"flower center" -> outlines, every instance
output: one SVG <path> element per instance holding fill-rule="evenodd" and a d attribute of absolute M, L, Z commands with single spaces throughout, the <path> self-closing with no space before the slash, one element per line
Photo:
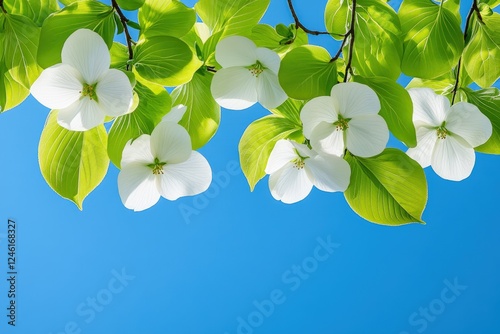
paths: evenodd
<path fill-rule="evenodd" d="M 294 165 L 293 164 L 293 168 L 296 168 L 300 170 L 304 168 L 305 164 L 305 160 L 310 157 L 305 157 L 301 156 L 297 150 L 298 149 L 295 149 L 295 153 L 296 153 L 298 157 L 291 161 Z"/>
<path fill-rule="evenodd" d="M 339 114 L 338 119 L 337 121 L 332 124 L 335 126 L 336 126 L 336 130 L 339 131 L 344 131 L 349 128 L 348 123 L 351 119 L 349 118 L 343 118 L 343 116 Z"/>
<path fill-rule="evenodd" d="M 155 158 L 155 160 L 153 164 L 149 164 L 148 167 L 152 168 L 153 174 L 156 175 L 163 175 L 164 173 L 163 166 L 167 164 L 166 163 L 160 162 L 158 158 Z"/>
<path fill-rule="evenodd" d="M 449 135 L 450 134 L 448 130 L 445 127 L 445 123 L 447 122 L 443 122 L 443 123 L 439 128 L 438 126 L 437 131 L 436 129 L 438 139 L 446 139 L 447 135 Z"/>
<path fill-rule="evenodd" d="M 82 95 L 82 97 L 88 96 L 90 100 L 93 100 L 97 101 L 97 95 L 95 90 L 96 86 L 96 84 L 92 85 L 86 84 L 84 84 L 83 88 L 80 92 Z"/>
<path fill-rule="evenodd" d="M 251 73 L 253 76 L 258 77 L 266 68 L 261 62 L 257 60 L 258 61 L 254 64 L 246 68 L 251 72 Z"/>

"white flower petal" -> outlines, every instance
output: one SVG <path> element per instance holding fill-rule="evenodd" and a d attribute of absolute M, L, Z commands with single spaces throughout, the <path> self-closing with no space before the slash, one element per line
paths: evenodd
<path fill-rule="evenodd" d="M 107 115 L 117 117 L 129 113 L 133 100 L 133 89 L 127 76 L 122 71 L 115 69 L 108 69 L 99 79 L 96 88 L 96 94 L 99 103 Z"/>
<path fill-rule="evenodd" d="M 445 125 L 446 129 L 460 136 L 468 142 L 472 147 L 476 147 L 485 143 L 492 135 L 492 125 L 489 119 L 483 114 L 480 111 L 476 106 L 466 102 L 458 102 L 452 106 Z"/>
<path fill-rule="evenodd" d="M 181 126 L 172 122 L 160 122 L 153 131 L 151 135 L 151 151 L 154 157 L 159 159 L 159 161 L 163 163 L 176 164 L 186 161 L 191 156 L 192 148 L 190 136 L 186 130 Z"/>
<path fill-rule="evenodd" d="M 295 147 L 290 140 L 282 139 L 277 141 L 269 157 L 265 170 L 265 174 L 272 174 L 283 167 L 288 163 L 298 158 L 298 156 L 295 150 Z"/>
<path fill-rule="evenodd" d="M 153 173 L 150 167 L 137 163 L 131 164 L 121 170 L 118 176 L 118 188 L 120 197 L 125 207 L 137 211 L 141 211 L 149 208 L 157 203 L 160 197 L 160 193 L 158 191 L 156 181 L 156 177 Z"/>
<path fill-rule="evenodd" d="M 133 140 L 129 140 L 126 144 L 123 150 L 122 155 L 121 164 L 121 168 L 125 168 L 127 165 L 135 163 L 140 163 L 144 165 L 148 165 L 154 163 L 154 158 L 151 152 L 151 148 L 150 141 L 151 135 L 144 134 Z"/>
<path fill-rule="evenodd" d="M 331 155 L 318 155 L 314 158 L 305 160 L 305 166 L 306 170 L 309 170 L 313 177 L 313 184 L 320 190 L 328 192 L 345 191 L 349 185 L 351 172 L 349 164 L 343 159 L 337 156 Z"/>
<path fill-rule="evenodd" d="M 310 192 L 313 185 L 307 174 L 306 170 L 304 168 L 300 169 L 296 168 L 294 164 L 290 163 L 269 176 L 269 187 L 272 195 L 276 200 L 280 200 L 284 203 L 289 204 L 297 202 L 305 198 Z"/>
<path fill-rule="evenodd" d="M 261 73 L 257 79 L 257 90 L 258 100 L 264 107 L 268 109 L 272 109 L 276 108 L 286 101 L 288 97 L 280 85 L 276 74 L 266 69 Z"/>
<path fill-rule="evenodd" d="M 176 106 L 175 106 L 162 118 L 162 122 L 166 121 L 175 123 L 179 123 L 183 117 L 187 110 L 187 106 L 181 104 Z"/>
<path fill-rule="evenodd" d="M 212 179 L 212 172 L 208 161 L 199 153 L 193 150 L 192 153 L 188 160 L 178 164 L 168 164 L 163 167 L 164 174 L 160 176 L 158 183 L 159 189 L 162 196 L 170 200 L 175 200 L 180 197 L 197 195 L 208 189 Z"/>
<path fill-rule="evenodd" d="M 369 157 L 374 156 L 382 152 L 385 148 L 389 139 L 389 132 L 388 127 L 384 119 L 378 115 L 366 115 L 353 118 L 348 124 L 349 126 L 346 130 L 346 145 L 348 150 L 354 155 L 362 157 Z"/>
<path fill-rule="evenodd" d="M 93 128 L 103 123 L 105 118 L 105 114 L 96 101 L 90 100 L 87 96 L 79 100 L 68 107 L 67 108 L 59 109 L 57 118 L 58 124 L 67 129 L 73 131 L 85 131 Z"/>
<path fill-rule="evenodd" d="M 269 49 L 265 48 L 257 48 L 256 52 L 258 61 L 267 68 L 277 75 L 280 67 L 280 63 L 281 59 L 277 53 Z"/>
<path fill-rule="evenodd" d="M 468 177 L 471 173 L 475 163 L 475 156 L 474 149 L 468 145 L 469 144 L 459 137 L 452 136 L 448 135 L 445 139 L 438 139 L 432 156 L 432 168 L 439 176 L 445 179 L 455 181 L 460 181 Z"/>
<path fill-rule="evenodd" d="M 351 118 L 363 115 L 368 115 L 377 114 L 380 110 L 380 102 L 378 96 L 371 88 L 366 85 L 354 82 L 347 83 L 341 83 L 334 85 L 331 91 L 331 95 L 337 99 L 339 104 L 339 113 L 343 115 L 346 118 Z"/>
<path fill-rule="evenodd" d="M 247 69 L 243 67 L 232 67 L 221 69 L 214 75 L 211 86 L 212 95 L 219 105 L 227 109 L 238 110 L 246 109 L 254 104 L 258 101 L 257 88 L 257 78 Z"/>
<path fill-rule="evenodd" d="M 218 63 L 224 68 L 239 66 L 249 66 L 255 64 L 257 60 L 257 47 L 253 41 L 245 37 L 239 36 L 229 36 L 218 42 L 215 52 L 215 57 Z"/>
<path fill-rule="evenodd" d="M 316 127 L 314 129 L 310 137 L 310 141 L 312 148 L 318 152 L 322 152 L 338 156 L 342 156 L 344 154 L 345 146 L 344 135 L 344 131 L 340 130 L 337 130 L 336 126 L 330 123 L 322 122 Z"/>
<path fill-rule="evenodd" d="M 87 84 L 92 84 L 96 83 L 98 79 L 110 66 L 110 54 L 108 48 L 103 39 L 100 35 L 88 29 L 79 29 L 69 36 L 64 44 L 61 55 L 62 59 L 62 63 L 71 65 L 75 68 L 82 74 L 83 78 Z"/>
<path fill-rule="evenodd" d="M 79 99 L 83 88 L 83 79 L 79 72 L 72 66 L 63 64 L 58 64 L 45 69 L 31 87 L 31 94 L 42 104 L 48 108 L 53 109 L 59 109 L 68 107 Z"/>
<path fill-rule="evenodd" d="M 445 96 L 437 95 L 431 88 L 415 88 L 407 90 L 413 102 L 413 121 L 416 126 L 424 125 L 436 127 L 440 126 L 446 118 L 447 113 L 450 107 L 450 102 Z"/>
<path fill-rule="evenodd" d="M 301 120 L 303 124 L 303 132 L 305 137 L 310 139 L 314 128 L 322 122 L 326 122 L 332 124 L 338 120 L 338 102 L 331 97 L 327 96 L 323 96 L 314 98 L 305 104 L 302 109 L 300 115 Z"/>
<path fill-rule="evenodd" d="M 424 168 L 428 167 L 431 163 L 431 159 L 434 148 L 438 139 L 436 129 L 432 129 L 424 127 L 420 127 L 417 131 L 417 146 L 414 148 L 409 148 L 406 153 L 413 159 L 416 161 Z"/>

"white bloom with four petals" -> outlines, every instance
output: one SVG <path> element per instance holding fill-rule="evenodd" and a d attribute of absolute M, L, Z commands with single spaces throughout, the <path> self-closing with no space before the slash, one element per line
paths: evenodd
<path fill-rule="evenodd" d="M 450 180 L 459 181 L 468 177 L 471 173 L 475 163 L 475 155 L 474 148 L 485 143 L 492 134 L 492 126 L 490 120 L 480 112 L 476 106 L 466 102 L 459 102 L 451 106 L 449 100 L 444 96 L 436 94 L 431 88 L 415 88 L 408 91 L 413 102 L 413 120 L 417 133 L 417 147 L 408 149 L 407 154 L 425 168 L 431 165 L 433 169 L 440 177 Z"/>
<path fill-rule="evenodd" d="M 257 47 L 254 42 L 245 37 L 239 36 L 230 36 L 220 41 L 216 46 L 215 55 L 217 62 L 223 67 L 214 75 L 211 87 L 211 91 L 214 98 L 221 106 L 227 109 L 240 110 L 245 109 L 259 102 L 266 108 L 273 109 L 282 104 L 288 97 L 281 87 L 278 80 L 278 73 L 280 65 L 280 57 L 273 51 L 266 48 Z"/>
<path fill-rule="evenodd" d="M 315 98 L 306 103 L 302 109 L 300 117 L 303 123 L 303 135 L 310 140 L 311 146 L 317 151 L 342 156 L 346 147 L 354 156 L 370 157 L 381 153 L 385 148 L 389 138 L 389 132 L 386 122 L 378 113 L 380 109 L 380 102 L 375 92 L 367 86 L 359 83 L 351 82 L 347 83 L 340 83 L 334 86 L 331 91 L 331 96 L 323 96 Z"/>
<path fill-rule="evenodd" d="M 145 210 L 157 203 L 161 196 L 172 201 L 184 196 L 189 196 L 201 193 L 208 189 L 212 179 L 212 172 L 208 161 L 199 153 L 192 150 L 191 140 L 186 130 L 174 122 L 166 120 L 161 122 L 156 126 L 151 135 L 144 134 L 134 140 L 127 143 L 124 149 L 121 162 L 121 170 L 118 177 L 118 185 L 120 197 L 125 207 L 138 211 Z"/>
<path fill-rule="evenodd" d="M 269 187 L 274 198 L 288 204 L 294 203 L 303 199 L 309 194 L 312 189 L 313 185 L 319 189 L 328 192 L 345 191 L 349 185 L 351 172 L 349 164 L 343 159 L 337 156 L 331 155 L 320 155 L 306 146 L 289 140 L 279 140 L 275 145 L 270 156 L 265 171 L 269 176 Z"/>
<path fill-rule="evenodd" d="M 58 110 L 58 123 L 70 131 L 83 131 L 88 130 L 104 122 L 106 116 L 116 117 L 129 113 L 133 99 L 133 89 L 127 76 L 119 70 L 110 68 L 110 53 L 102 37 L 93 31 L 86 29 L 80 29 L 70 35 L 64 44 L 61 56 L 63 62 L 50 67 L 44 70 L 31 87 L 31 93 L 40 103 L 49 108 Z"/>

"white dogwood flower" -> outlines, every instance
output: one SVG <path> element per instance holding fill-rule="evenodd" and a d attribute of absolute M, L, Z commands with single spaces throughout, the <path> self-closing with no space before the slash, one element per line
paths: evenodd
<path fill-rule="evenodd" d="M 351 172 L 349 164 L 340 157 L 332 155 L 320 155 L 306 146 L 292 141 L 283 139 L 278 141 L 273 148 L 266 167 L 265 172 L 270 175 L 269 180 L 269 186 L 272 196 L 276 199 L 288 204 L 294 203 L 303 199 L 309 194 L 312 189 L 313 185 L 319 189 L 328 192 L 345 191 L 349 185 Z"/>
<path fill-rule="evenodd" d="M 191 141 L 188 133 L 182 126 L 170 121 L 162 121 L 156 126 L 151 135 L 144 134 L 134 140 L 127 143 L 123 151 L 121 163 L 121 170 L 118 177 L 118 185 L 120 197 L 125 207 L 138 211 L 142 211 L 156 204 L 161 196 L 169 200 L 175 200 L 183 196 L 189 196 L 201 193 L 208 189 L 212 179 L 212 172 L 208 161 L 199 153 L 192 150 Z"/>
<path fill-rule="evenodd" d="M 331 91 L 331 96 L 325 96 L 314 98 L 304 105 L 300 117 L 303 123 L 303 132 L 305 137 L 310 139 L 311 145 L 316 151 L 335 155 L 342 156 L 346 147 L 353 155 L 363 157 L 370 157 L 381 153 L 385 148 L 389 138 L 389 132 L 386 122 L 378 113 L 380 109 L 380 102 L 375 92 L 366 85 L 351 82 L 349 83 L 340 83 L 334 86 Z"/>
<path fill-rule="evenodd" d="M 221 106 L 227 109 L 240 110 L 245 109 L 259 102 L 266 108 L 271 109 L 275 108 L 282 104 L 288 97 L 281 87 L 278 80 L 278 73 L 280 65 L 280 57 L 273 51 L 266 48 L 257 47 L 254 42 L 245 37 L 239 36 L 230 36 L 222 40 L 217 44 L 215 52 L 215 58 L 222 68 L 215 73 L 211 86 L 211 91 L 214 98 Z"/>
<path fill-rule="evenodd" d="M 102 37 L 93 31 L 86 29 L 79 29 L 69 36 L 65 42 L 61 54 L 62 62 L 44 70 L 31 87 L 31 93 L 40 103 L 49 108 L 58 110 L 58 123 L 69 130 L 78 131 L 88 130 L 104 122 L 106 116 L 117 117 L 128 113 L 133 102 L 133 90 L 128 78 L 124 73 L 116 69 L 110 69 L 110 53 Z"/>
<path fill-rule="evenodd" d="M 489 119 L 481 113 L 476 106 L 466 102 L 459 102 L 451 106 L 449 100 L 444 96 L 436 94 L 431 88 L 415 88 L 408 91 L 413 102 L 413 120 L 417 133 L 417 147 L 408 149 L 407 154 L 425 168 L 431 165 L 434 171 L 442 178 L 455 181 L 459 181 L 468 177 L 471 173 L 475 163 L 475 153 L 474 148 L 485 143 L 492 134 L 492 125 Z"/>

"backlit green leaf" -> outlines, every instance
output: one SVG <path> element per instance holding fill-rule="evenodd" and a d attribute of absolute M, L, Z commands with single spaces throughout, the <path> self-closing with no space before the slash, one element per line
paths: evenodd
<path fill-rule="evenodd" d="M 251 123 L 245 131 L 239 143 L 239 154 L 241 167 L 252 191 L 259 180 L 265 176 L 265 168 L 272 150 L 278 140 L 291 137 L 295 138 L 300 137 L 301 128 L 288 119 L 272 115 L 262 118 Z"/>
<path fill-rule="evenodd" d="M 401 225 L 414 222 L 423 223 L 421 217 L 427 201 L 427 184 L 425 174 L 421 166 L 402 151 L 392 148 L 388 148 L 378 155 L 370 158 L 361 158 L 347 154 L 346 159 L 351 168 L 351 182 L 344 194 L 347 201 L 353 210 L 364 219 L 378 224 L 389 225 Z"/>
<path fill-rule="evenodd" d="M 81 211 L 84 198 L 100 184 L 107 172 L 109 161 L 106 150 L 107 142 L 107 134 L 103 124 L 86 132 L 78 132 L 70 131 L 58 125 L 57 120 L 57 111 L 52 111 L 49 115 L 41 136 L 38 151 L 40 168 L 44 178 L 51 188 L 61 196 L 75 203 Z"/>
<path fill-rule="evenodd" d="M 401 22 L 404 35 L 404 53 L 402 63 L 402 70 L 405 75 L 429 79 L 435 78 L 448 72 L 457 65 L 460 56 L 464 46 L 463 35 L 460 27 L 460 23 L 456 16 L 446 8 L 427 0 L 404 0 L 399 11 L 399 15 Z"/>
<path fill-rule="evenodd" d="M 40 46 L 38 50 L 37 58 L 39 65 L 45 68 L 61 62 L 61 51 L 64 43 L 69 36 L 78 29 L 85 28 L 92 30 L 102 36 L 109 48 L 111 48 L 116 30 L 116 23 L 114 19 L 114 12 L 113 8 L 97 1 L 87 1 L 75 2 L 47 18 L 43 23 L 40 38 Z"/>
<path fill-rule="evenodd" d="M 179 124 L 185 127 L 191 138 L 193 149 L 196 150 L 203 146 L 213 137 L 217 130 L 220 122 L 220 107 L 213 98 L 211 93 L 210 86 L 213 78 L 213 74 L 209 72 L 199 70 L 193 77 L 191 81 L 183 85 L 176 87 L 172 93 L 173 106 L 181 104 L 187 106 L 187 110 Z"/>
<path fill-rule="evenodd" d="M 141 40 L 137 45 L 136 44 L 133 64 L 136 71 L 144 78 L 149 81 L 166 86 L 176 86 L 190 81 L 196 71 L 202 64 L 202 63 L 196 56 L 188 45 L 178 38 L 167 36 L 157 36 Z"/>
<path fill-rule="evenodd" d="M 296 48 L 286 54 L 281 63 L 279 74 L 279 80 L 282 87 L 289 97 L 301 100 L 307 100 L 318 96 L 329 95 L 332 87 L 337 83 L 337 68 L 328 51 L 321 47 L 313 45 L 304 45 Z"/>
<path fill-rule="evenodd" d="M 196 20 L 196 15 L 194 9 L 189 8 L 179 1 L 175 0 L 146 0 L 144 4 L 139 10 L 138 15 L 139 23 L 142 29 L 141 33 L 146 37 L 163 36 L 168 36 L 181 37 L 190 31 Z"/>

